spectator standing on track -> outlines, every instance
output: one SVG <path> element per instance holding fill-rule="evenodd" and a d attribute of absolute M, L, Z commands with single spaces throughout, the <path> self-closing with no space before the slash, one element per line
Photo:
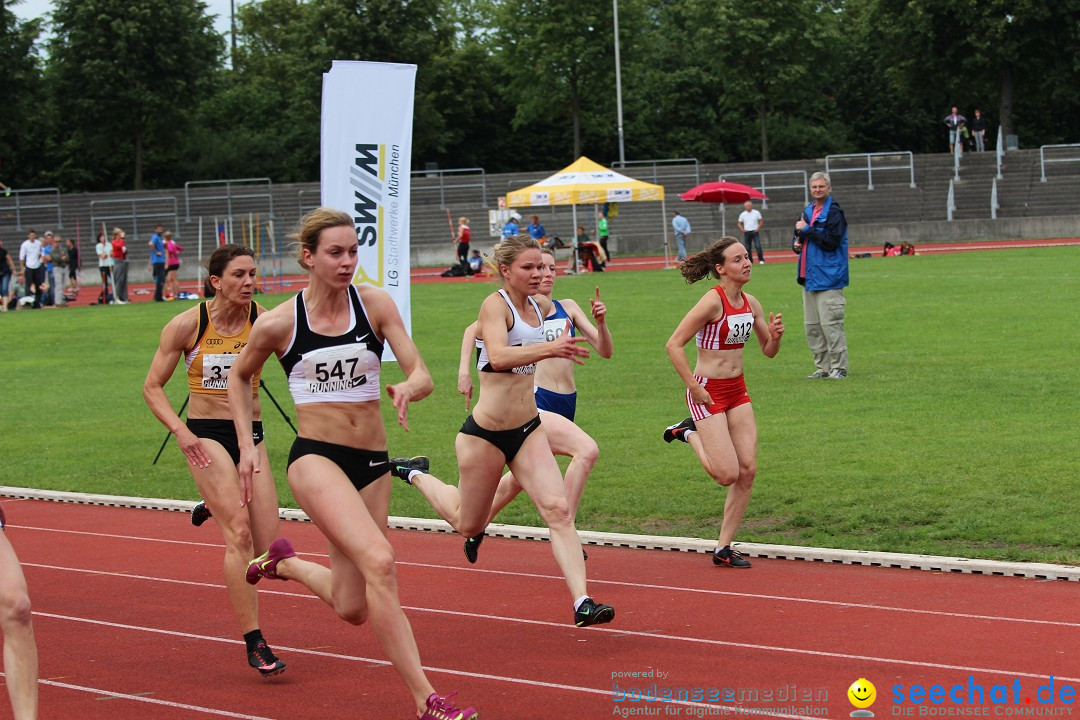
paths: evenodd
<path fill-rule="evenodd" d="M 96 304 L 111 304 L 109 297 L 110 293 L 109 289 L 112 277 L 112 266 L 113 262 L 111 244 L 106 241 L 104 231 L 98 234 L 98 241 L 95 245 L 95 252 L 98 258 L 98 263 L 101 280 L 101 285 L 102 289 Z M 115 291 L 112 294 L 115 301 Z"/>
<path fill-rule="evenodd" d="M 37 237 L 36 229 L 29 229 L 27 239 L 21 244 L 19 257 L 22 273 L 24 277 L 25 292 L 29 294 L 32 289 L 34 293 L 33 308 L 37 309 L 42 306 L 43 296 L 42 286 L 44 282 L 45 270 L 42 257 L 43 244 Z"/>
<path fill-rule="evenodd" d="M 163 292 L 165 280 L 166 268 L 165 242 L 163 237 L 164 225 L 158 224 L 148 244 L 151 248 L 150 255 L 150 265 L 155 283 L 155 287 L 153 301 L 158 302 L 164 302 Z"/>
<path fill-rule="evenodd" d="M 531 215 L 530 222 L 527 228 L 528 234 L 542 246 L 546 243 L 547 238 L 546 231 L 542 224 L 541 224 L 537 215 Z"/>
<path fill-rule="evenodd" d="M 43 284 L 44 290 L 42 304 L 45 306 L 55 306 L 56 302 L 55 283 L 54 272 L 55 268 L 54 253 L 54 234 L 50 231 L 45 231 L 44 238 L 42 244 L 42 261 L 44 269 L 44 279 Z"/>
<path fill-rule="evenodd" d="M 469 271 L 469 258 L 471 235 L 471 230 L 469 226 L 469 219 L 463 216 L 458 218 L 458 226 L 456 234 L 452 241 L 456 244 L 456 256 L 463 270 Z"/>
<path fill-rule="evenodd" d="M 753 257 L 755 245 L 758 258 L 758 264 L 764 264 L 762 245 L 760 239 L 760 230 L 763 225 L 763 219 L 760 211 L 754 208 L 752 201 L 748 200 L 744 203 L 744 211 L 739 215 L 738 226 L 744 235 L 744 246 L 749 254 Z"/>
<path fill-rule="evenodd" d="M 958 112 L 958 108 L 954 106 L 951 109 L 951 113 L 944 118 L 944 123 L 949 130 L 949 149 L 950 153 L 954 153 L 954 145 L 959 139 L 959 131 L 961 124 L 966 122 L 966 118 Z"/>
<path fill-rule="evenodd" d="M 391 459 L 394 475 L 417 488 L 434 510 L 468 541 L 485 531 L 503 469 L 507 466 L 529 496 L 550 531 L 551 549 L 566 581 L 573 603 L 573 621 L 579 627 L 610 622 L 616 615 L 613 607 L 596 603 L 588 596 L 586 572 L 579 536 L 570 513 L 562 476 L 544 431 L 535 400 L 533 377 L 539 360 L 561 358 L 581 363 L 590 351 L 578 345 L 587 340 L 564 331 L 559 338 L 547 343 L 544 334 L 544 318 L 555 306 L 539 293 L 544 271 L 539 244 L 525 235 L 498 242 L 492 256 L 503 282 L 502 288 L 484 299 L 477 322 L 477 361 L 481 393 L 472 414 L 466 419 L 455 440 L 460 480 L 458 486 L 448 485 L 430 473 L 427 457 Z"/>
<path fill-rule="evenodd" d="M 598 212 L 597 227 L 598 241 L 604 252 L 604 266 L 611 257 L 608 246 L 609 234 L 609 222 L 607 217 L 602 211 Z"/>
<path fill-rule="evenodd" d="M 847 222 L 842 210 L 831 194 L 831 178 L 823 172 L 815 172 L 808 181 L 813 202 L 806 207 L 796 224 L 792 248 L 799 256 L 797 263 L 797 281 L 803 288 L 804 324 L 807 340 L 814 357 L 815 371 L 808 378 L 845 379 L 848 373 L 848 355 L 844 328 L 845 308 L 844 288 L 849 284 Z"/>
<path fill-rule="evenodd" d="M 129 303 L 128 290 L 128 248 L 126 244 L 126 232 L 117 226 L 113 231 L 111 241 L 112 275 L 115 304 L 125 304 Z"/>
<path fill-rule="evenodd" d="M 986 121 L 982 114 L 980 109 L 975 109 L 974 114 L 974 119 L 972 120 L 971 129 L 975 142 L 975 150 L 978 152 L 985 152 L 985 141 Z"/>
<path fill-rule="evenodd" d="M 67 287 L 73 297 L 79 294 L 80 286 L 81 258 L 79 248 L 74 239 L 70 238 L 66 239 L 68 263 L 68 280 Z"/>
<path fill-rule="evenodd" d="M 587 480 L 600 454 L 597 444 L 587 433 L 575 424 L 577 397 L 573 361 L 562 358 L 550 358 L 537 363 L 534 394 L 547 439 L 553 453 L 572 458 L 564 475 L 564 486 L 571 520 L 575 521 Z M 542 252 L 543 271 L 539 294 L 551 302 L 554 308 L 545 318 L 543 326 L 545 341 L 552 342 L 566 332 L 583 335 L 601 357 L 610 358 L 613 352 L 613 340 L 606 321 L 606 307 L 600 300 L 599 286 L 590 302 L 590 311 L 596 327 L 577 303 L 569 298 L 559 301 L 552 298 L 556 267 L 554 255 L 549 249 Z M 471 403 L 473 386 L 470 364 L 476 344 L 476 322 L 465 330 L 459 361 L 458 391 L 466 396 L 466 413 Z M 522 488 L 510 472 L 501 477 L 487 524 L 521 492 Z M 465 554 L 470 563 L 475 563 L 480 544 L 485 536 L 483 532 L 465 541 Z"/>
<path fill-rule="evenodd" d="M 264 453 L 258 453 L 251 438 L 253 385 L 267 358 L 276 353 L 285 370 L 297 412 L 299 434 L 290 452 L 287 470 L 292 495 L 329 542 L 331 594 L 317 593 L 342 619 L 357 625 L 369 617 L 377 640 L 411 693 L 419 720 L 475 720 L 474 708 L 459 709 L 433 689 L 425 674 L 412 631 L 400 604 L 393 549 L 386 534 L 391 484 L 385 427 L 380 410 L 380 371 L 384 342 L 389 344 L 406 379 L 386 387 L 401 425 L 408 431 L 408 405 L 431 394 L 432 380 L 389 294 L 368 285 L 351 285 L 358 260 L 358 241 L 350 214 L 320 207 L 301 218 L 297 235 L 300 265 L 309 272 L 309 287 L 261 317 L 231 371 L 227 396 L 240 445 L 239 486 L 247 493 L 269 463 Z M 261 579 L 292 579 L 312 588 L 288 539 L 280 538 L 248 566 L 248 582 L 255 584 Z"/>
<path fill-rule="evenodd" d="M 669 358 L 686 387 L 686 400 L 692 416 L 664 430 L 663 438 L 668 443 L 678 439 L 691 444 L 703 467 L 716 482 L 728 488 L 717 546 L 713 553 L 714 565 L 749 569 L 750 563 L 730 547 L 750 500 L 756 469 L 757 431 L 752 405 L 745 385 L 743 347 L 754 332 L 764 355 L 772 359 L 779 351 L 784 328 L 781 314 L 765 316 L 760 301 L 742 291 L 752 274 L 751 254 L 734 238 L 726 237 L 686 261 L 680 269 L 687 282 L 692 284 L 712 274 L 720 282 L 701 298 L 682 320 L 666 345 Z M 692 373 L 684 346 L 696 336 L 697 364 Z"/>
<path fill-rule="evenodd" d="M 15 266 L 10 254 L 0 240 L 0 311 L 7 311 L 10 298 L 10 293 L 12 285 L 12 280 L 15 274 Z"/>
<path fill-rule="evenodd" d="M 38 716 L 38 656 L 32 621 L 32 615 L 27 583 L 17 556 L 6 535 L 6 518 L 0 506 L 0 626 L 3 632 L 5 685 L 12 708 L 14 720 L 35 720 Z"/>
<path fill-rule="evenodd" d="M 179 293 L 179 284 L 177 276 L 180 265 L 180 255 L 183 251 L 183 247 L 173 240 L 173 235 L 171 231 L 166 231 L 163 236 L 165 244 L 166 256 L 166 275 L 165 298 L 168 300 L 175 300 Z"/>
<path fill-rule="evenodd" d="M 225 540 L 224 576 L 227 592 L 245 642 L 248 664 L 265 677 L 283 673 L 287 666 L 276 657 L 260 632 L 257 593 L 246 581 L 247 564 L 257 555 L 266 551 L 278 534 L 278 497 L 266 453 L 257 400 L 257 375 L 248 396 L 249 417 L 246 438 L 251 451 L 258 454 L 264 471 L 242 488 L 237 466 L 241 458 L 227 393 L 227 379 L 239 352 L 249 342 L 252 326 L 262 310 L 252 300 L 256 284 L 256 264 L 252 250 L 232 244 L 215 249 L 208 262 L 208 281 L 215 290 L 214 297 L 180 313 L 165 326 L 144 384 L 143 397 L 158 420 L 174 435 L 201 496 L 210 507 Z M 185 364 L 190 405 L 186 424 L 173 410 L 164 389 L 182 358 Z M 297 561 L 312 578 L 313 591 L 322 598 L 330 594 L 329 572 L 317 564 Z"/>
<path fill-rule="evenodd" d="M 507 222 L 502 229 L 502 237 L 505 238 L 517 236 L 519 232 L 519 223 L 521 219 L 521 215 L 515 211 L 512 211 Z"/>
<path fill-rule="evenodd" d="M 672 225 L 674 232 L 677 245 L 677 262 L 682 263 L 687 259 L 687 254 L 686 243 L 691 232 L 691 226 L 688 220 L 676 210 L 673 213 Z"/>

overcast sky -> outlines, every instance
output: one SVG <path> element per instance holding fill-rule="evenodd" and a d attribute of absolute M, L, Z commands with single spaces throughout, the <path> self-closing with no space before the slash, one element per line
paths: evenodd
<path fill-rule="evenodd" d="M 21 0 L 23 1 L 9 7 L 18 18 L 25 20 L 42 16 L 52 10 L 52 0 Z M 219 33 L 226 34 L 229 28 L 230 6 L 230 0 L 202 0 L 207 4 L 209 13 L 217 15 L 215 26 Z M 237 5 L 249 0 L 236 0 Z"/>

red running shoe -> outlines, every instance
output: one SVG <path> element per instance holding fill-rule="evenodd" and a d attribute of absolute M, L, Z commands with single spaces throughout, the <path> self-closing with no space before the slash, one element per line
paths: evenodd
<path fill-rule="evenodd" d="M 295 557 L 296 554 L 289 540 L 282 537 L 273 542 L 266 553 L 254 559 L 249 563 L 246 573 L 246 579 L 249 584 L 256 585 L 262 578 L 282 580 L 276 573 L 277 566 L 282 560 Z"/>
<path fill-rule="evenodd" d="M 425 712 L 417 720 L 477 720 L 478 712 L 472 707 L 460 709 L 450 702 L 450 698 L 457 694 L 457 690 L 443 697 L 434 692 L 427 700 Z"/>

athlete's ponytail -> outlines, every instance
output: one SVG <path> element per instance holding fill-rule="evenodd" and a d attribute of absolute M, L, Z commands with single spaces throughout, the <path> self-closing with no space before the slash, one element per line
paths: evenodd
<path fill-rule="evenodd" d="M 706 277 L 711 273 L 718 281 L 720 277 L 715 266 L 724 264 L 724 253 L 731 246 L 740 243 L 737 239 L 730 236 L 725 236 L 701 252 L 687 258 L 679 268 L 688 285 L 694 283 Z"/>

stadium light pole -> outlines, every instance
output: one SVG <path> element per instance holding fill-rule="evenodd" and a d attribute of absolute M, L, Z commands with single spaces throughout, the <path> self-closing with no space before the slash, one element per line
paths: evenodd
<path fill-rule="evenodd" d="M 617 103 L 617 117 L 618 133 L 619 155 L 620 166 L 625 168 L 625 156 L 621 79 L 620 49 L 619 42 L 618 0 L 613 0 L 614 18 L 614 40 L 615 60 Z"/>

